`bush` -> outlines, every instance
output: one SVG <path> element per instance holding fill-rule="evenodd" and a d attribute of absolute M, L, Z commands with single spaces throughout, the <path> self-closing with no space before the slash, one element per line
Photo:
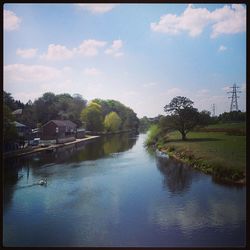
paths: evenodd
<path fill-rule="evenodd" d="M 217 178 L 228 180 L 231 180 L 236 181 L 241 179 L 244 178 L 244 174 L 243 171 L 232 167 L 226 167 L 222 165 L 219 163 L 213 165 L 213 176 Z"/>
<path fill-rule="evenodd" d="M 175 147 L 173 146 L 169 146 L 168 148 L 168 152 L 172 152 L 175 151 Z"/>
<path fill-rule="evenodd" d="M 156 143 L 158 139 L 158 137 L 161 131 L 159 127 L 157 126 L 159 125 L 151 125 L 151 127 L 150 127 L 148 132 L 146 142 L 145 140 L 145 145 L 148 146 L 156 144 Z"/>

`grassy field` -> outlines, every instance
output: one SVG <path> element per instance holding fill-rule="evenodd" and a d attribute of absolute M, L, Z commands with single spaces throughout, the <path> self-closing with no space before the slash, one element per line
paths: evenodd
<path fill-rule="evenodd" d="M 225 132 L 229 135 L 246 135 L 246 124 L 245 122 L 241 122 L 239 123 L 222 123 L 218 124 L 210 125 L 204 128 L 197 128 L 196 131 L 205 132 Z"/>
<path fill-rule="evenodd" d="M 244 179 L 246 168 L 246 136 L 238 135 L 229 135 L 228 132 L 191 132 L 187 134 L 187 141 L 182 141 L 180 133 L 178 131 L 169 133 L 165 139 L 160 138 L 157 143 L 158 148 L 179 159 L 194 166 L 194 167 L 221 179 L 231 181 L 236 181 Z M 227 124 L 222 127 L 220 123 L 219 125 L 213 125 L 212 128 L 216 128 L 220 127 L 222 129 L 226 127 L 229 128 L 242 128 L 243 124 Z"/>
<path fill-rule="evenodd" d="M 224 128 L 228 129 L 226 128 L 231 129 L 246 129 L 246 123 L 244 122 L 239 122 L 235 123 L 223 123 L 215 124 L 207 126 L 207 128 Z"/>

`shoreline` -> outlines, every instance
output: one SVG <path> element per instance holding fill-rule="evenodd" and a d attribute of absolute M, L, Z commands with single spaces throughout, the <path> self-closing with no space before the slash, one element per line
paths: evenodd
<path fill-rule="evenodd" d="M 4 159 L 16 157 L 19 157 L 39 152 L 51 150 L 52 151 L 55 149 L 62 147 L 64 147 L 70 145 L 76 144 L 87 141 L 95 139 L 101 137 L 96 135 L 94 136 L 90 136 L 80 139 L 76 139 L 75 141 L 59 144 L 54 144 L 47 147 L 41 147 L 31 148 L 30 150 L 24 151 L 22 150 L 18 152 L 17 151 L 4 153 L 3 156 Z"/>
<path fill-rule="evenodd" d="M 199 163 L 197 158 L 195 158 L 191 160 L 186 156 L 184 150 L 181 150 L 181 152 L 175 152 L 167 150 L 167 148 L 158 148 L 155 143 L 154 148 L 154 149 L 158 149 L 159 151 L 168 155 L 170 159 L 171 158 L 172 158 L 180 162 L 184 163 L 188 165 L 192 168 L 200 171 L 205 174 L 211 175 L 213 179 L 215 179 L 218 183 L 231 184 L 239 185 L 244 186 L 246 185 L 246 176 L 243 178 L 236 180 L 231 179 L 227 177 L 222 177 L 216 176 L 212 166 L 205 165 L 204 162 L 200 163 Z"/>

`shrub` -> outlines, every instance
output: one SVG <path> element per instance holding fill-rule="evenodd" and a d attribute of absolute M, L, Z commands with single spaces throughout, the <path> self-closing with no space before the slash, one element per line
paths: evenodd
<path fill-rule="evenodd" d="M 154 125 L 156 124 L 152 125 L 149 129 L 147 136 L 147 138 L 145 142 L 145 145 L 148 146 L 156 144 L 157 141 L 160 133 L 161 131 L 159 127 L 157 126 L 159 125 Z"/>
<path fill-rule="evenodd" d="M 172 152 L 175 151 L 175 147 L 173 146 L 169 146 L 168 148 L 168 152 Z"/>
<path fill-rule="evenodd" d="M 221 165 L 223 164 L 217 163 L 213 165 L 213 173 L 214 177 L 222 179 L 231 180 L 236 181 L 241 179 L 244 178 L 244 174 L 242 170 L 237 169 L 233 167 L 228 167 Z"/>

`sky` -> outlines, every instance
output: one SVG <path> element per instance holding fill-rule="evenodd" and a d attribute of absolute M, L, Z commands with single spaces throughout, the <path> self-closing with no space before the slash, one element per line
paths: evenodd
<path fill-rule="evenodd" d="M 186 96 L 194 102 L 194 107 L 200 111 L 205 110 L 212 112 L 212 105 L 215 104 L 215 115 L 230 111 L 230 87 L 236 84 L 239 88 L 238 106 L 241 111 L 246 111 L 246 6 L 242 4 L 4 4 L 4 78 L 3 89 L 11 94 L 14 98 L 23 102 L 33 101 L 46 92 L 80 94 L 88 101 L 95 98 L 118 100 L 135 111 L 140 119 L 144 116 L 153 117 L 164 113 L 164 106 L 177 96 Z"/>

